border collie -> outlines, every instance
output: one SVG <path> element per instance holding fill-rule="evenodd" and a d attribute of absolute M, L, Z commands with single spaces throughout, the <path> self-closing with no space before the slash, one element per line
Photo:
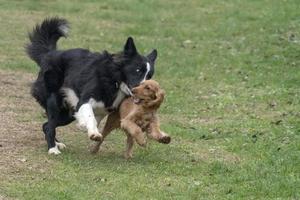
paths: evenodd
<path fill-rule="evenodd" d="M 47 141 L 49 154 L 60 154 L 59 149 L 65 148 L 64 144 L 59 142 L 56 138 L 56 127 L 67 125 L 76 119 L 79 126 L 86 129 L 91 140 L 102 141 L 102 136 L 98 129 L 98 124 L 105 115 L 116 109 L 125 97 L 132 94 L 130 90 L 145 80 L 150 79 L 154 73 L 154 64 L 158 53 L 155 49 L 146 56 L 139 54 L 131 37 L 128 38 L 122 51 L 118 53 L 112 54 L 106 51 L 99 53 L 80 48 L 67 50 L 56 50 L 56 44 L 60 37 L 67 37 L 67 33 L 69 28 L 69 23 L 64 19 L 55 17 L 46 19 L 39 25 L 34 28 L 33 32 L 29 34 L 30 43 L 26 45 L 26 50 L 29 57 L 39 65 L 40 69 L 37 79 L 34 83 L 31 90 L 32 95 L 45 110 L 48 118 L 47 122 L 43 124 L 43 131 Z"/>

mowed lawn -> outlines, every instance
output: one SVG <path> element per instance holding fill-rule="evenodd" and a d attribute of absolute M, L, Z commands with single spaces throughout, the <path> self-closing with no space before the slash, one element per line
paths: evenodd
<path fill-rule="evenodd" d="M 161 125 L 163 130 L 172 136 L 172 142 L 168 146 L 151 141 L 145 149 L 136 146 L 133 160 L 126 161 L 121 154 L 125 147 L 123 132 L 118 131 L 108 137 L 100 152 L 95 155 L 89 153 L 88 148 L 92 143 L 84 132 L 77 131 L 73 123 L 72 133 L 67 129 L 58 129 L 58 136 L 68 147 L 58 156 L 48 156 L 42 132 L 35 128 L 33 132 L 41 145 L 29 145 L 24 153 L 27 165 L 16 173 L 4 174 L 0 171 L 0 196 L 10 199 L 216 199 L 300 199 L 300 11 L 300 2 L 296 0 L 228 0 L 224 1 L 208 0 L 173 0 L 79 1 L 6 1 L 0 0 L 0 69 L 10 71 L 15 70 L 34 74 L 38 73 L 38 67 L 24 54 L 24 44 L 28 41 L 27 34 L 37 22 L 41 22 L 46 16 L 59 16 L 68 19 L 72 27 L 69 38 L 59 40 L 58 49 L 82 47 L 95 51 L 107 50 L 111 52 L 121 51 L 127 36 L 134 37 L 138 49 L 145 54 L 155 47 L 159 52 L 154 79 L 158 80 L 167 93 L 166 99 L 160 110 Z M 26 120 L 34 120 L 41 125 L 45 120 L 42 116 L 42 111 L 33 100 L 32 104 L 37 111 Z M 21 120 L 24 113 L 19 113 Z"/>

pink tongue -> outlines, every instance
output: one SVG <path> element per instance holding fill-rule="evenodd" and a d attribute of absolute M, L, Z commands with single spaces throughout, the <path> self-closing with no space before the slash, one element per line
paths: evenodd
<path fill-rule="evenodd" d="M 136 103 L 136 104 L 140 102 L 140 99 L 136 98 L 134 98 L 134 103 Z"/>

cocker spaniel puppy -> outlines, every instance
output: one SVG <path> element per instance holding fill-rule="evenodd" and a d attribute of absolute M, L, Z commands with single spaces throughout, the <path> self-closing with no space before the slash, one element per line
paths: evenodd
<path fill-rule="evenodd" d="M 127 145 L 125 153 L 125 158 L 127 159 L 132 157 L 134 140 L 141 146 L 146 146 L 146 136 L 155 140 L 161 143 L 169 144 L 172 138 L 162 131 L 160 129 L 159 121 L 157 111 L 164 99 L 165 93 L 159 86 L 158 82 L 151 80 L 146 80 L 138 86 L 132 89 L 133 97 L 126 98 L 121 104 L 118 111 L 111 113 L 108 117 L 105 125 L 102 132 L 103 137 L 106 137 L 113 129 L 119 128 L 123 129 L 126 133 L 127 137 Z M 98 151 L 103 140 L 96 144 L 92 150 L 93 154 Z"/>

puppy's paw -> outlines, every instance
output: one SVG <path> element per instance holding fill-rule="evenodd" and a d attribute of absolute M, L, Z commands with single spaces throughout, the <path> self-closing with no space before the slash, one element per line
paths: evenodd
<path fill-rule="evenodd" d="M 91 133 L 90 135 L 89 133 L 89 138 L 92 140 L 96 141 L 100 141 L 98 142 L 102 141 L 103 136 L 99 133 Z"/>
<path fill-rule="evenodd" d="M 61 154 L 61 153 L 58 148 L 57 146 L 54 147 L 49 149 L 48 152 L 49 155 L 54 154 L 52 155 L 57 155 Z"/>
<path fill-rule="evenodd" d="M 136 141 L 140 146 L 145 147 L 146 147 L 147 141 L 145 135 L 141 133 L 137 134 L 134 136 L 134 137 Z"/>
<path fill-rule="evenodd" d="M 55 143 L 59 150 L 60 149 L 61 150 L 66 148 L 66 145 L 63 143 L 59 142 L 55 142 Z"/>
<path fill-rule="evenodd" d="M 171 137 L 169 136 L 164 136 L 157 141 L 160 143 L 169 144 L 171 141 Z"/>
<path fill-rule="evenodd" d="M 147 142 L 145 138 L 141 139 L 136 139 L 136 142 L 140 145 L 138 146 L 145 147 L 147 146 Z"/>
<path fill-rule="evenodd" d="M 144 142 L 139 144 L 141 147 L 146 147 L 147 145 L 147 141 L 145 140 Z"/>
<path fill-rule="evenodd" d="M 126 152 L 124 154 L 125 159 L 128 160 L 133 158 L 133 157 L 132 153 Z"/>

